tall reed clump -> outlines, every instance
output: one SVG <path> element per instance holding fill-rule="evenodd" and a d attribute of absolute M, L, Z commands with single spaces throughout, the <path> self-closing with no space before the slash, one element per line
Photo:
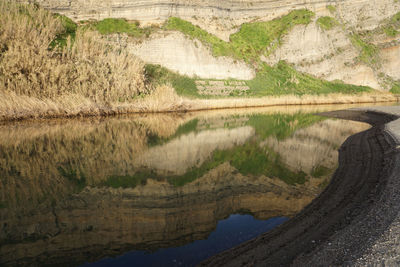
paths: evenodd
<path fill-rule="evenodd" d="M 97 103 L 107 103 L 121 101 L 128 101 L 138 95 L 148 92 L 145 82 L 144 64 L 136 58 L 105 43 L 97 32 L 78 30 L 74 41 L 68 40 L 66 46 L 50 48 L 50 44 L 61 34 L 65 31 L 59 18 L 50 12 L 33 5 L 21 5 L 5 0 L 0 0 L 0 91 L 8 92 L 43 99 L 55 99 L 60 96 L 75 94 L 89 98 Z"/>

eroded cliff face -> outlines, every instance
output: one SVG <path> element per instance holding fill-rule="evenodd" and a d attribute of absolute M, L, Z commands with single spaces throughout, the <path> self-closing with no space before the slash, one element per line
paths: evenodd
<path fill-rule="evenodd" d="M 126 48 L 133 54 L 137 56 L 146 62 L 154 64 L 159 64 L 169 69 L 191 77 L 196 76 L 209 79 L 225 79 L 229 78 L 243 80 L 249 80 L 255 77 L 255 71 L 248 65 L 241 61 L 237 61 L 228 57 L 214 57 L 210 49 L 199 41 L 186 38 L 182 33 L 171 31 L 173 32 L 164 32 L 161 34 L 154 34 L 148 39 L 138 44 L 134 43 L 126 42 Z"/>
<path fill-rule="evenodd" d="M 286 13 L 291 10 L 299 8 L 319 9 L 328 4 L 332 4 L 332 1 L 328 1 L 308 0 L 310 1 L 296 0 L 285 1 L 277 0 L 273 1 L 257 0 L 226 1 L 210 0 L 205 1 L 199 0 L 143 0 L 139 1 L 131 0 L 111 0 L 101 1 L 69 0 L 38 0 L 37 3 L 46 8 L 66 15 L 77 20 L 97 19 L 97 20 L 110 17 L 114 17 L 145 21 L 161 21 L 173 16 L 180 17 L 186 19 L 194 17 L 218 17 L 232 19 L 241 19 L 247 17 L 263 17 L 271 19 Z M 346 0 L 333 2 L 338 2 L 351 3 L 352 1 Z M 357 2 L 369 2 L 367 0 Z"/>
<path fill-rule="evenodd" d="M 237 1 L 163 0 L 157 1 L 145 0 L 139 1 L 125 0 L 90 1 L 75 0 L 39 0 L 38 3 L 44 7 L 72 18 L 77 21 L 92 19 L 100 20 L 108 17 L 140 21 L 143 25 L 163 22 L 170 17 L 177 17 L 187 20 L 223 40 L 228 41 L 231 34 L 237 32 L 241 25 L 248 22 L 271 20 L 286 14 L 295 9 L 308 9 L 317 14 L 311 24 L 295 26 L 284 38 L 281 46 L 269 56 L 262 59 L 272 65 L 282 59 L 294 65 L 297 70 L 331 81 L 338 80 L 351 84 L 369 86 L 376 89 L 389 90 L 393 81 L 398 81 L 400 76 L 398 65 L 400 55 L 399 38 L 390 38 L 376 33 L 384 21 L 400 11 L 400 2 L 393 0 L 357 0 L 319 1 L 315 0 L 303 1 L 298 0 L 284 1 L 279 0 L 271 1 L 259 0 L 253 1 L 247 0 Z M 186 75 L 207 79 L 230 79 L 249 80 L 255 77 L 255 69 L 243 61 L 220 57 L 214 57 L 210 48 L 197 40 L 188 38 L 178 32 L 165 31 L 160 34 L 153 34 L 145 40 L 140 42 L 127 41 L 127 49 L 147 63 L 157 64 Z M 370 34 L 377 45 L 379 62 L 373 65 L 359 60 L 361 49 L 351 41 L 352 34 Z M 340 24 L 328 30 L 321 29 L 315 21 L 322 16 L 334 17 Z"/>
<path fill-rule="evenodd" d="M 382 78 L 385 74 L 395 80 L 399 80 L 400 72 L 398 60 L 400 56 L 399 37 L 390 38 L 379 29 L 384 26 L 385 21 L 400 11 L 399 2 L 385 0 L 381 1 L 357 1 L 338 3 L 334 11 L 320 11 L 317 15 L 326 15 L 334 18 L 339 23 L 331 29 L 323 29 L 314 22 L 308 25 L 298 25 L 284 38 L 283 45 L 265 60 L 270 64 L 275 64 L 280 60 L 284 60 L 294 65 L 297 70 L 315 75 L 320 78 L 331 81 L 338 80 L 351 84 L 369 86 L 376 89 L 386 90 L 390 89 Z M 377 61 L 373 64 L 368 64 L 359 60 L 360 54 L 360 48 L 355 46 L 351 39 L 353 35 L 369 35 L 369 42 L 377 47 L 376 55 Z"/>

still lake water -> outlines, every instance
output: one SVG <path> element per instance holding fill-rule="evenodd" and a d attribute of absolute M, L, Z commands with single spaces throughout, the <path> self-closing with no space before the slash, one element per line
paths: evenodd
<path fill-rule="evenodd" d="M 246 241 L 272 229 L 295 215 L 324 189 L 337 166 L 338 149 L 347 137 L 370 127 L 366 124 L 321 117 L 312 113 L 328 110 L 333 107 L 299 107 L 231 110 L 178 114 L 138 115 L 117 117 L 25 122 L 0 125 L 0 265 L 12 266 L 20 264 L 37 265 L 102 266 L 192 266 L 212 255 Z"/>

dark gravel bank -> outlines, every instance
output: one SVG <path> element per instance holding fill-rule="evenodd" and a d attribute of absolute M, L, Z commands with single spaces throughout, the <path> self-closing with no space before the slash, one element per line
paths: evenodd
<path fill-rule="evenodd" d="M 400 152 L 397 148 L 399 144 L 395 133 L 388 128 L 386 124 L 395 120 L 400 117 L 395 113 L 382 111 L 350 110 L 324 113 L 320 115 L 367 122 L 372 125 L 371 129 L 349 137 L 339 150 L 339 166 L 334 175 L 331 183 L 324 192 L 300 213 L 288 222 L 275 229 L 241 245 L 212 257 L 199 265 L 206 266 L 314 266 L 395 265 L 400 264 L 400 236 L 394 238 L 393 233 L 400 233 L 400 219 L 398 214 L 400 210 Z"/>

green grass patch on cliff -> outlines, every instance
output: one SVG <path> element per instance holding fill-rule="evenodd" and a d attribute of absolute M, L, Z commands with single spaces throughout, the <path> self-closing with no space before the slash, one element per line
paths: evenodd
<path fill-rule="evenodd" d="M 303 9 L 290 12 L 288 15 L 270 21 L 247 23 L 243 24 L 238 32 L 230 36 L 230 42 L 226 42 L 187 21 L 174 17 L 170 18 L 164 27 L 169 30 L 177 30 L 192 38 L 196 38 L 205 44 L 210 46 L 213 52 L 214 56 L 227 56 L 243 60 L 247 62 L 257 61 L 260 55 L 268 55 L 281 44 L 283 36 L 291 30 L 296 25 L 310 23 L 313 16 L 316 15 L 311 11 Z"/>
<path fill-rule="evenodd" d="M 336 7 L 332 5 L 328 5 L 327 8 L 332 14 L 336 12 L 337 10 L 337 8 Z"/>
<path fill-rule="evenodd" d="M 392 37 L 396 37 L 400 32 L 400 12 L 399 12 L 394 15 L 387 21 L 383 27 L 383 30 L 387 36 Z"/>
<path fill-rule="evenodd" d="M 91 22 L 87 23 L 84 27 L 88 27 L 96 30 L 100 33 L 104 35 L 112 34 L 116 34 L 116 33 L 120 34 L 124 33 L 132 37 L 138 38 L 147 37 L 153 32 L 160 28 L 156 27 L 158 26 L 140 27 L 139 21 L 129 21 L 125 19 L 115 18 L 109 18 L 96 22 Z"/>
<path fill-rule="evenodd" d="M 202 97 L 198 92 L 195 82 L 195 79 L 187 76 L 176 73 L 158 65 L 146 64 L 145 67 L 146 80 L 155 86 L 165 84 L 171 84 L 179 95 L 191 97 Z"/>
<path fill-rule="evenodd" d="M 76 23 L 69 18 L 63 15 L 55 14 L 55 16 L 59 18 L 64 28 L 64 31 L 56 36 L 56 38 L 50 45 L 51 48 L 60 47 L 64 47 L 67 43 L 67 39 L 70 38 L 73 40 L 75 39 L 76 33 L 78 26 Z"/>
<path fill-rule="evenodd" d="M 95 26 L 96 30 L 102 34 L 124 33 L 134 37 L 138 37 L 142 36 L 142 33 L 138 22 L 129 22 L 125 19 L 107 18 L 96 23 Z"/>
<path fill-rule="evenodd" d="M 337 82 L 331 82 L 319 79 L 311 75 L 299 72 L 282 60 L 277 65 L 272 67 L 266 64 L 262 64 L 262 69 L 257 73 L 254 79 L 246 82 L 250 89 L 250 94 L 257 96 L 292 95 L 316 95 L 334 93 L 354 94 L 364 92 L 368 92 L 373 90 L 367 87 L 351 85 Z"/>
<path fill-rule="evenodd" d="M 391 93 L 396 94 L 400 94 L 400 82 L 394 82 L 392 87 L 390 91 Z"/>
<path fill-rule="evenodd" d="M 360 54 L 358 58 L 360 61 L 368 65 L 373 66 L 377 64 L 379 64 L 379 50 L 376 46 L 365 41 L 358 35 L 354 33 L 350 37 L 350 39 L 353 45 L 360 50 Z"/>
<path fill-rule="evenodd" d="M 324 30 L 330 30 L 338 25 L 339 25 L 337 21 L 333 18 L 328 16 L 324 16 L 319 18 L 318 18 L 316 22 L 319 27 Z"/>

